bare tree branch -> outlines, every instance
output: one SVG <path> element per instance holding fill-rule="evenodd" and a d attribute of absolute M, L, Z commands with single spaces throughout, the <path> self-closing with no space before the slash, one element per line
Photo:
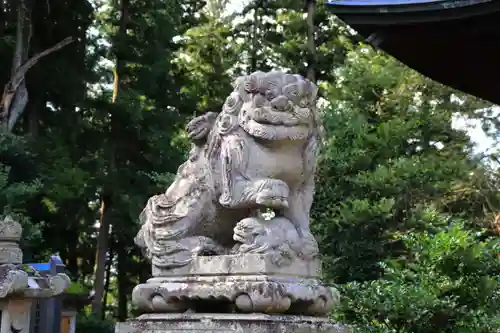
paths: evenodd
<path fill-rule="evenodd" d="M 4 127 L 11 132 L 15 124 L 24 111 L 28 98 L 24 80 L 27 71 L 37 63 L 42 58 L 60 49 L 74 41 L 72 37 L 68 37 L 49 48 L 35 55 L 25 62 L 24 64 L 20 65 L 20 61 L 23 57 L 22 51 L 24 47 L 22 32 L 24 25 L 21 21 L 25 18 L 21 18 L 19 22 L 16 50 L 16 53 L 14 57 L 12 77 L 6 85 L 5 85 L 1 101 L 2 111 L 2 119 Z M 22 52 L 17 53 L 18 49 Z"/>

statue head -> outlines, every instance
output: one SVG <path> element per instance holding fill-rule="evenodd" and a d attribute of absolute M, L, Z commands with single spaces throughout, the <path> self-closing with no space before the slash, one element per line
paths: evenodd
<path fill-rule="evenodd" d="M 233 237 L 235 241 L 248 245 L 254 243 L 256 237 L 266 234 L 266 230 L 263 224 L 261 219 L 257 217 L 249 217 L 245 218 L 238 222 L 234 228 L 234 233 Z"/>
<path fill-rule="evenodd" d="M 289 74 L 279 71 L 274 71 L 266 73 L 260 71 L 236 79 L 233 84 L 234 90 L 228 97 L 218 118 L 218 127 L 221 134 L 227 133 L 237 126 L 241 127 L 250 135 L 260 139 L 269 140 L 307 140 L 316 130 L 316 120 L 315 107 L 318 89 L 315 84 L 299 75 Z"/>

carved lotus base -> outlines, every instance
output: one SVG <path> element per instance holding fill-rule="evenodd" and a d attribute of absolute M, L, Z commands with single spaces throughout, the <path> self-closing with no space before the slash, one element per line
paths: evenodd
<path fill-rule="evenodd" d="M 306 268 L 319 267 L 319 262 L 303 263 L 297 262 L 291 266 L 279 268 L 271 265 L 265 255 L 241 255 L 239 256 L 226 256 L 200 257 L 195 259 L 190 270 L 183 275 L 159 277 L 151 278 L 147 283 L 136 286 L 132 295 L 132 300 L 139 309 L 145 312 L 162 313 L 180 313 L 188 311 L 202 313 L 228 313 L 237 312 L 244 313 L 295 314 L 315 316 L 322 316 L 328 313 L 338 301 L 338 294 L 336 290 L 323 286 L 317 278 L 318 270 L 311 272 Z M 300 276 L 297 271 L 301 265 L 301 270 L 305 275 Z"/>

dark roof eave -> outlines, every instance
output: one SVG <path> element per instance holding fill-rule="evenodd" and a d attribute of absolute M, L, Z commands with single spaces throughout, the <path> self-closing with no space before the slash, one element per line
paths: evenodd
<path fill-rule="evenodd" d="M 378 13 L 401 12 L 430 11 L 435 11 L 450 10 L 460 8 L 473 6 L 493 2 L 495 0 L 330 0 L 325 3 L 332 8 L 338 13 L 345 12 L 343 13 L 363 12 Z"/>
<path fill-rule="evenodd" d="M 380 1 L 342 1 L 327 1 L 328 9 L 350 25 L 388 25 L 407 24 L 448 20 L 463 19 L 468 17 L 490 13 L 490 12 L 500 10 L 500 1 L 488 0 L 434 0 L 404 1 L 398 0 L 390 1 L 386 0 Z M 359 4 L 367 2 L 365 6 Z M 402 1 L 407 4 L 401 5 Z"/>
<path fill-rule="evenodd" d="M 498 59 L 500 52 L 500 0 L 471 4 L 476 0 L 471 0 L 468 6 L 463 6 L 459 8 L 436 11 L 425 11 L 387 14 L 378 12 L 359 14 L 354 9 L 349 13 L 336 13 L 336 6 L 329 7 L 338 17 L 349 25 L 374 46 L 383 50 L 417 71 L 439 82 L 496 104 L 500 104 L 500 95 L 497 91 L 497 82 L 500 75 L 500 63 Z"/>

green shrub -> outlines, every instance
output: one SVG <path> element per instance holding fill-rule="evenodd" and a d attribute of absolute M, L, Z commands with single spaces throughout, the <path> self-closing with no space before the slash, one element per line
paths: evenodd
<path fill-rule="evenodd" d="M 77 317 L 76 329 L 76 333 L 113 333 L 115 329 L 115 323 L 110 320 L 105 320 L 99 319 L 92 315 L 86 316 L 79 314 Z"/>
<path fill-rule="evenodd" d="M 461 223 L 455 222 L 445 229 L 432 233 L 428 231 L 408 234 L 399 236 L 406 243 L 408 255 L 384 264 L 385 275 L 380 280 L 360 283 L 350 283 L 340 287 L 343 297 L 341 309 L 335 314 L 338 320 L 358 326 L 358 332 L 397 333 L 433 333 L 437 332 L 484 333 L 497 332 L 500 327 L 498 307 L 500 303 L 500 267 L 497 255 L 499 249 L 497 241 L 493 239 L 478 241 L 479 235 L 465 229 Z"/>
<path fill-rule="evenodd" d="M 41 225 L 33 225 L 28 217 L 27 210 L 29 201 L 38 195 L 42 185 L 39 179 L 36 178 L 36 169 L 34 161 L 34 156 L 23 137 L 17 136 L 0 128 L 0 208 L 0 220 L 9 215 L 23 226 L 23 235 L 21 243 L 23 247 L 35 241 L 40 240 L 41 235 L 40 230 Z"/>

